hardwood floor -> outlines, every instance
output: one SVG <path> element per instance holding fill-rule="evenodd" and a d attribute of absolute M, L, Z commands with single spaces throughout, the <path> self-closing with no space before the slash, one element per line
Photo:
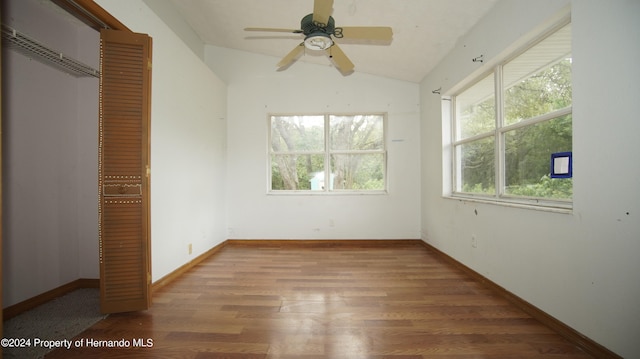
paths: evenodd
<path fill-rule="evenodd" d="M 293 246 L 228 244 L 217 253 L 179 278 L 154 293 L 152 309 L 144 312 L 111 315 L 74 339 L 83 341 L 82 348 L 55 349 L 46 358 L 222 358 L 289 358 L 304 359 L 327 358 L 379 358 L 398 359 L 433 358 L 591 358 L 557 334 L 465 274 L 422 245 L 405 242 L 393 246 L 383 245 L 328 246 L 319 244 Z M 90 347 L 86 340 L 101 341 L 128 343 L 130 348 Z M 133 347 L 143 342 L 148 347 Z"/>

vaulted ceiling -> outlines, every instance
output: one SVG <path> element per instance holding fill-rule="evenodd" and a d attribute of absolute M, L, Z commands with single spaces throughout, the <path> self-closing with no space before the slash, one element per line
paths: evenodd
<path fill-rule="evenodd" d="M 390 26 L 393 30 L 393 39 L 390 44 L 360 43 L 338 39 L 339 46 L 355 65 L 355 71 L 419 83 L 455 45 L 459 38 L 472 29 L 475 24 L 498 0 L 334 0 L 332 14 L 337 26 Z M 243 28 L 254 27 L 299 29 L 302 17 L 313 12 L 315 0 L 168 0 L 185 21 L 195 32 L 205 44 L 245 51 L 260 54 L 274 56 L 274 72 L 278 62 L 304 39 L 302 34 L 267 32 L 246 32 Z M 331 66 L 331 61 L 323 54 L 306 51 L 298 60 Z"/>

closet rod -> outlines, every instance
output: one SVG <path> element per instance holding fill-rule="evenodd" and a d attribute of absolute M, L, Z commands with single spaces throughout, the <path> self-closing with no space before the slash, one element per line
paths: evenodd
<path fill-rule="evenodd" d="M 100 74 L 99 71 L 81 62 L 69 57 L 58 51 L 56 51 L 18 31 L 2 23 L 2 33 L 3 45 L 21 52 L 25 55 L 49 65 L 53 66 L 76 77 L 86 77 L 90 76 L 99 78 Z"/>

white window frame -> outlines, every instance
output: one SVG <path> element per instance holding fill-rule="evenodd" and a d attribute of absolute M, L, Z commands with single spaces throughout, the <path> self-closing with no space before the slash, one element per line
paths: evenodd
<path fill-rule="evenodd" d="M 268 113 L 267 118 L 267 194 L 272 195 L 372 195 L 388 194 L 388 178 L 387 131 L 388 115 L 384 112 L 359 112 L 357 113 Z M 331 155 L 336 154 L 381 154 L 383 158 L 383 174 L 384 188 L 379 190 L 357 189 L 332 189 L 328 186 L 321 190 L 300 189 L 296 190 L 276 190 L 272 189 L 272 171 L 271 160 L 272 156 L 275 152 L 272 147 L 272 139 L 271 122 L 272 118 L 280 116 L 324 116 L 324 151 L 304 151 L 278 152 L 294 155 L 324 155 L 324 183 L 330 183 L 331 167 Z M 330 120 L 331 116 L 360 116 L 358 115 L 366 116 L 370 115 L 381 116 L 383 121 L 383 148 L 374 150 L 332 150 L 330 147 Z"/>
<path fill-rule="evenodd" d="M 570 14 L 552 26 L 522 47 L 508 55 L 487 70 L 466 83 L 456 86 L 457 90 L 442 97 L 443 111 L 443 119 L 450 121 L 443 129 L 449 132 L 451 150 L 447 154 L 451 161 L 450 184 L 445 184 L 444 193 L 445 197 L 461 200 L 466 200 L 537 209 L 566 213 L 570 213 L 573 207 L 573 199 L 556 199 L 536 197 L 527 197 L 510 195 L 505 193 L 505 134 L 513 130 L 530 126 L 564 116 L 572 114 L 572 106 L 570 106 L 511 124 L 505 126 L 503 117 L 504 108 L 503 95 L 505 90 L 502 78 L 503 67 L 511 61 L 571 22 Z M 495 117 L 495 128 L 487 132 L 457 140 L 456 97 L 493 73 L 494 77 Z M 461 145 L 474 142 L 489 137 L 494 137 L 495 194 L 487 194 L 464 192 L 459 190 L 461 171 L 461 163 L 458 159 L 457 148 Z"/>

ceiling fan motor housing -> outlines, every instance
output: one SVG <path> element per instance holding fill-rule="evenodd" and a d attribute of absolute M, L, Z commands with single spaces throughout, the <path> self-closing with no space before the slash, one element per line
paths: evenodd
<path fill-rule="evenodd" d="M 304 35 L 308 36 L 312 34 L 320 32 L 329 35 L 333 35 L 335 30 L 335 22 L 333 17 L 329 16 L 328 23 L 326 24 L 318 23 L 313 21 L 313 14 L 306 15 L 301 21 L 301 29 Z"/>

